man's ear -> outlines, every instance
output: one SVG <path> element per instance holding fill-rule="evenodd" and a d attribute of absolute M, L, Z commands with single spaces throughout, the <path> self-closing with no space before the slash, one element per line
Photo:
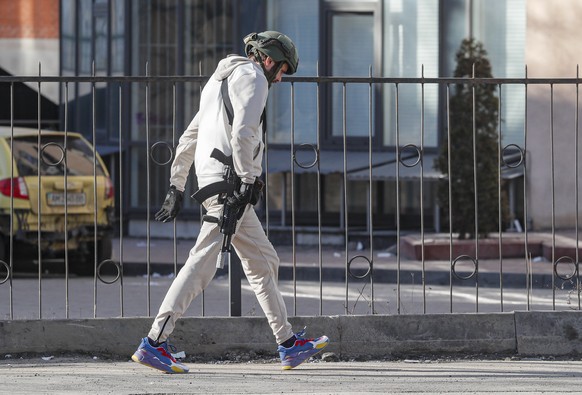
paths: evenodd
<path fill-rule="evenodd" d="M 272 66 L 276 63 L 271 57 L 267 56 L 264 60 L 264 66 L 268 68 Z"/>

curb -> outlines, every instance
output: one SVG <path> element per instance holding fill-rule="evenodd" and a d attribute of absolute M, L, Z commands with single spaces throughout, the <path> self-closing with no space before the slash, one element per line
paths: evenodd
<path fill-rule="evenodd" d="M 390 315 L 312 317 L 291 317 L 290 321 L 295 329 L 308 326 L 310 337 L 325 334 L 332 340 L 327 350 L 343 358 L 358 358 L 367 359 L 429 354 L 468 354 L 570 355 L 582 353 L 582 311 L 566 312 L 525 312 L 478 314 Z M 128 359 L 151 326 L 152 317 L 130 318 L 63 320 L 26 320 L 0 321 L 0 353 L 96 353 Z M 251 352 L 275 356 L 276 345 L 266 320 L 262 317 L 198 317 L 179 319 L 171 340 L 189 356 L 223 359 L 225 355 L 240 352 Z"/>

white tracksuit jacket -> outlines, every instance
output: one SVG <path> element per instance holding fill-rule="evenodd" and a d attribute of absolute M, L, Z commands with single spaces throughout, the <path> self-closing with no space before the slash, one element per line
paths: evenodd
<path fill-rule="evenodd" d="M 222 181 L 223 164 L 209 156 L 215 147 L 221 150 L 226 156 L 233 155 L 234 169 L 243 182 L 251 184 L 261 175 L 263 150 L 261 117 L 268 95 L 268 82 L 260 66 L 246 57 L 230 56 L 219 62 L 216 70 L 203 89 L 199 110 L 179 140 L 174 161 L 172 165 L 170 183 L 183 192 L 192 163 L 194 162 L 199 188 L 218 181 Z M 221 83 L 224 78 L 228 78 L 230 100 L 236 115 L 231 129 L 221 93 Z"/>
<path fill-rule="evenodd" d="M 222 180 L 223 164 L 209 156 L 215 147 L 228 156 L 232 154 L 236 173 L 245 183 L 252 183 L 260 176 L 263 151 L 261 116 L 268 96 L 268 83 L 260 66 L 246 57 L 230 56 L 220 62 L 214 74 L 203 89 L 199 111 L 180 139 L 172 166 L 171 184 L 183 192 L 191 166 L 194 162 L 199 188 Z M 232 244 L 241 261 L 244 272 L 266 316 L 277 342 L 282 343 L 293 335 L 291 326 L 287 319 L 286 305 L 277 285 L 279 259 L 254 210 L 249 206 L 239 221 Z M 174 330 L 176 321 L 185 313 L 192 300 L 204 290 L 216 273 L 216 260 L 222 244 L 222 236 L 218 224 L 204 221 L 202 225 L 195 244 L 191 250 L 187 260 L 170 287 L 160 307 L 148 336 L 163 342 Z M 224 78 L 228 78 L 230 99 L 233 105 L 234 117 L 232 129 L 229 124 L 221 92 L 221 83 Z M 223 207 L 215 196 L 207 199 L 203 204 L 210 216 L 221 217 Z"/>

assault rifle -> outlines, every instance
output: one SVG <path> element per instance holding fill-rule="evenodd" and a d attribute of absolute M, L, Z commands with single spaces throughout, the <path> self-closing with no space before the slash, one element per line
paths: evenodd
<path fill-rule="evenodd" d="M 236 225 L 246 207 L 236 208 L 236 209 L 227 204 L 227 199 L 233 195 L 235 190 L 240 187 L 240 180 L 234 170 L 233 161 L 232 156 L 227 156 L 220 150 L 214 149 L 210 156 L 224 164 L 223 176 L 223 180 L 206 186 L 202 188 L 191 196 L 201 204 L 208 198 L 212 196 L 219 195 L 218 202 L 223 205 L 223 211 L 222 218 L 218 218 L 208 215 L 203 215 L 203 221 L 217 223 L 220 227 L 220 233 L 223 234 L 223 239 L 220 252 L 216 264 L 217 268 L 223 268 L 228 259 L 229 260 L 232 249 L 231 241 L 236 229 Z"/>

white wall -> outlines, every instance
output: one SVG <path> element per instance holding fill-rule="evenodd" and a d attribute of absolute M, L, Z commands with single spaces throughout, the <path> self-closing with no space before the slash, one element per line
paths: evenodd
<path fill-rule="evenodd" d="M 0 40 L 0 66 L 10 74 L 16 76 L 39 76 L 39 62 L 41 65 L 41 73 L 45 76 L 59 76 L 59 39 L 21 38 L 4 38 Z M 54 83 L 42 84 L 41 91 L 42 95 L 55 103 L 58 103 L 59 95 L 58 84 Z M 28 84 L 33 90 L 38 90 L 38 83 Z"/>
<path fill-rule="evenodd" d="M 575 143 L 576 86 L 553 85 L 553 122 L 551 122 L 550 85 L 529 85 L 528 92 L 527 178 L 528 188 L 528 215 L 533 221 L 534 229 L 550 229 L 554 223 L 557 228 L 574 228 L 576 219 L 575 160 L 577 151 Z M 576 78 L 577 65 L 582 63 L 579 22 L 582 18 L 582 1 L 572 0 L 549 1 L 545 0 L 527 0 L 527 11 L 526 63 L 528 68 L 528 78 Z M 553 144 L 554 165 L 552 169 L 552 127 L 553 129 Z M 555 215 L 552 215 L 552 200 L 554 201 Z"/>

